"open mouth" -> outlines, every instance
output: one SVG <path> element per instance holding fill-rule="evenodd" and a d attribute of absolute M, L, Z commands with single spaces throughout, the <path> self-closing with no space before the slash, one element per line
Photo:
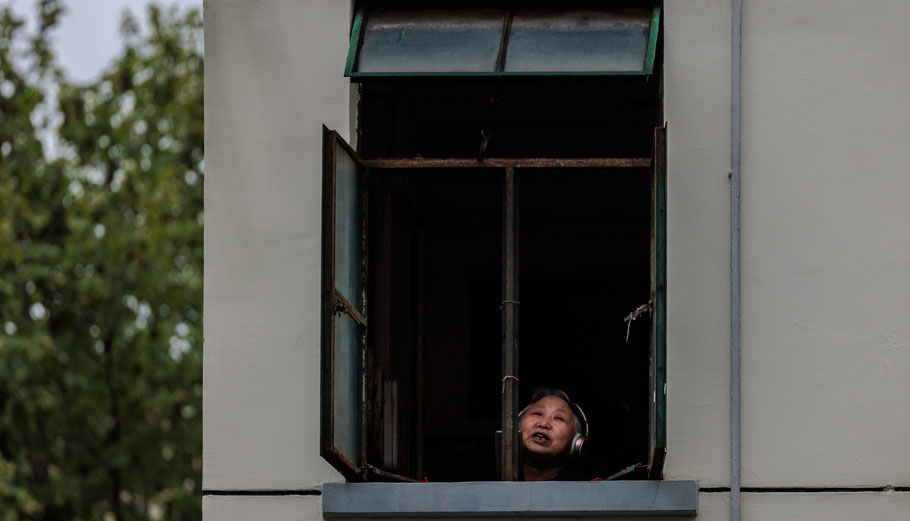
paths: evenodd
<path fill-rule="evenodd" d="M 548 441 L 551 439 L 547 435 L 541 432 L 537 432 L 532 435 L 532 439 L 534 439 L 540 441 Z"/>

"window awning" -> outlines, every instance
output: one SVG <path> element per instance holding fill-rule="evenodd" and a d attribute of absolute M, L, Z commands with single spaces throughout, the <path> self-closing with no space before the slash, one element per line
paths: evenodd
<path fill-rule="evenodd" d="M 354 21 L 345 75 L 357 80 L 372 77 L 410 76 L 510 76 L 553 75 L 650 75 L 653 70 L 660 14 L 659 8 L 587 9 L 582 10 L 554 9 L 391 9 L 359 10 Z"/>

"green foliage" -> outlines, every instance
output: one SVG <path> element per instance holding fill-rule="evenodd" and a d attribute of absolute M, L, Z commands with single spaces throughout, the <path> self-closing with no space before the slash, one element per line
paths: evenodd
<path fill-rule="evenodd" d="M 203 88 L 202 23 L 199 12 L 182 14 L 153 7 L 148 10 L 149 33 L 133 18 L 124 19 L 125 50 L 95 84 L 71 85 L 58 70 L 47 37 L 62 12 L 59 0 L 41 0 L 38 33 L 30 36 L 8 8 L 0 8 L 0 271 L 0 491 L 0 520 L 175 520 L 200 518 L 201 456 Z M 48 130 L 48 119 L 59 121 L 59 155 L 47 158 L 40 136 Z"/>

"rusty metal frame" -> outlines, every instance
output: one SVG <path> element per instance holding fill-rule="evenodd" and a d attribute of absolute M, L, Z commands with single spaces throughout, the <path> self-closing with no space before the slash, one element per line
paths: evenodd
<path fill-rule="evenodd" d="M 363 481 L 366 476 L 365 469 L 358 467 L 334 445 L 334 349 L 335 345 L 334 324 L 336 313 L 346 313 L 362 328 L 361 353 L 363 358 L 367 327 L 366 296 L 366 249 L 367 198 L 361 192 L 362 216 L 362 248 L 361 252 L 362 286 L 362 309 L 358 309 L 335 288 L 335 242 L 336 150 L 339 145 L 356 163 L 361 176 L 362 187 L 366 186 L 367 167 L 353 149 L 334 131 L 323 126 L 322 273 L 321 296 L 321 361 L 320 454 L 350 481 Z M 365 445 L 361 444 L 361 460 L 365 465 Z M 365 413 L 361 396 L 361 417 Z M 365 382 L 361 382 L 363 393 Z"/>
<path fill-rule="evenodd" d="M 503 338 L 502 343 L 502 367 L 501 422 L 502 436 L 501 460 L 502 481 L 521 481 L 520 453 L 522 445 L 517 423 L 519 381 L 518 377 L 519 365 L 519 229 L 518 207 L 519 201 L 518 181 L 514 167 L 509 166 L 505 169 L 503 189 L 503 298 L 501 305 Z"/>
<path fill-rule="evenodd" d="M 341 293 L 335 290 L 334 294 L 335 298 L 335 313 L 344 313 L 349 315 L 360 326 L 365 328 L 367 325 L 367 321 L 364 315 L 352 305 L 348 299 L 344 297 Z"/>
<path fill-rule="evenodd" d="M 444 168 L 592 168 L 647 168 L 652 166 L 652 157 L 644 158 L 487 158 L 480 160 L 472 158 L 377 158 L 363 160 L 368 168 L 419 169 Z"/>
<path fill-rule="evenodd" d="M 661 479 L 667 449 L 667 398 L 666 307 L 666 236 L 667 220 L 666 209 L 667 201 L 666 182 L 667 178 L 666 149 L 666 126 L 655 128 L 653 149 L 654 165 L 652 172 L 651 278 L 651 323 L 649 383 L 650 390 L 649 409 L 649 446 L 648 479 Z"/>
<path fill-rule="evenodd" d="M 369 477 L 372 475 L 378 476 L 386 480 L 400 482 L 417 482 L 417 480 L 391 472 L 382 469 L 370 464 L 365 464 L 365 480 L 370 481 Z"/>

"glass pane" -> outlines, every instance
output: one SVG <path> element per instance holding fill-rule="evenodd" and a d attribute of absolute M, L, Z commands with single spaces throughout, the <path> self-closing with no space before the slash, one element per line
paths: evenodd
<path fill-rule="evenodd" d="M 370 73 L 480 72 L 495 72 L 498 57 L 504 14 L 502 10 L 424 10 L 378 10 L 370 13 L 367 19 L 358 64 L 357 72 Z"/>
<path fill-rule="evenodd" d="M 515 11 L 506 57 L 505 72 L 631 72 L 643 70 L 649 35 L 652 9 L 618 9 L 591 11 L 569 11 L 549 9 L 529 9 Z"/>
<path fill-rule="evenodd" d="M 349 315 L 343 313 L 334 317 L 334 361 L 333 390 L 334 434 L 333 445 L 359 469 L 361 465 L 361 356 L 362 329 Z"/>
<path fill-rule="evenodd" d="M 362 209 L 360 193 L 358 166 L 342 147 L 336 144 L 335 200 L 335 287 L 358 311 L 362 312 Z"/>

